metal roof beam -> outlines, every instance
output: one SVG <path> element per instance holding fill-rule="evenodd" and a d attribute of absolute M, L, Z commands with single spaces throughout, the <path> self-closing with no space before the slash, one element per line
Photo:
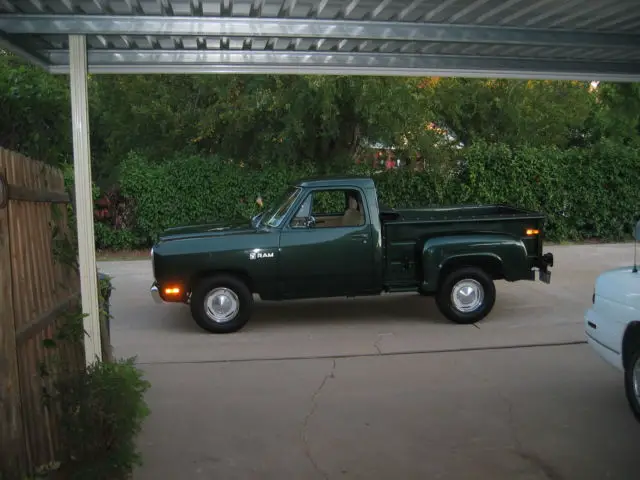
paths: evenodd
<path fill-rule="evenodd" d="M 640 81 L 640 64 L 634 63 L 591 62 L 454 55 L 414 55 L 346 53 L 338 52 L 298 52 L 290 51 L 260 52 L 237 51 L 107 50 L 88 51 L 90 70 L 95 73 L 278 73 L 357 75 L 422 75 L 495 77 L 508 78 L 531 78 L 624 81 Z M 66 73 L 68 69 L 68 55 L 67 51 L 50 50 L 40 52 L 55 65 L 50 70 L 55 73 Z"/>
<path fill-rule="evenodd" d="M 281 37 L 365 40 L 394 40 L 403 41 L 481 43 L 540 46 L 639 48 L 640 34 L 622 34 L 578 31 L 470 25 L 396 22 L 273 18 L 240 18 L 136 16 L 2 14 L 0 17 L 0 30 L 8 34 L 47 34 L 124 35 L 134 33 L 140 35 L 175 36 Z"/>

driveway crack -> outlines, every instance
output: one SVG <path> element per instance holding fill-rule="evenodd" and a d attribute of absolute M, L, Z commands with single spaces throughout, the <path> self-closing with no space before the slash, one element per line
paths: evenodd
<path fill-rule="evenodd" d="M 332 359 L 332 366 L 330 372 L 326 374 L 318 387 L 314 392 L 311 399 L 311 405 L 309 410 L 303 421 L 302 434 L 302 438 L 305 454 L 316 471 L 322 478 L 327 479 L 329 478 L 328 474 L 322 470 L 313 456 L 308 440 L 308 426 L 311 419 L 317 409 L 317 399 L 327 382 L 331 378 L 335 378 L 336 360 Z"/>
<path fill-rule="evenodd" d="M 379 334 L 376 340 L 373 345 L 379 355 L 382 355 L 382 351 L 381 351 L 379 343 L 381 342 L 382 338 L 381 334 L 380 336 Z"/>
<path fill-rule="evenodd" d="M 550 464 L 536 454 L 525 449 L 519 437 L 515 423 L 515 418 L 513 413 L 514 407 L 513 402 L 500 390 L 498 390 L 498 394 L 506 404 L 508 409 L 507 416 L 507 422 L 514 445 L 514 453 L 542 473 L 547 480 L 563 480 L 563 476 Z"/>

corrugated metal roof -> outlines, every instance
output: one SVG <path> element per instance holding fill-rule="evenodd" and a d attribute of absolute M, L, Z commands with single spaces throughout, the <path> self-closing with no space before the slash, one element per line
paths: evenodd
<path fill-rule="evenodd" d="M 0 0 L 0 46 L 24 56 L 56 73 L 68 72 L 68 34 L 87 35 L 89 70 L 103 73 L 178 73 L 182 72 L 371 74 L 376 75 L 444 75 L 634 81 L 640 80 L 640 10 L 638 0 L 203 0 Z"/>

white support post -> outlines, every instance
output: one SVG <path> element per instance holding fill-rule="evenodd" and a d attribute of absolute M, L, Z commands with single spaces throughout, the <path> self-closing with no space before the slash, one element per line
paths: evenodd
<path fill-rule="evenodd" d="M 82 310 L 85 314 L 84 323 L 85 334 L 84 341 L 86 364 L 89 365 L 102 358 L 100 335 L 99 303 L 93 215 L 92 183 L 88 107 L 88 79 L 86 37 L 82 35 L 69 35 L 70 77 L 74 161 L 75 205 L 79 254 L 79 264 L 81 284 Z"/>

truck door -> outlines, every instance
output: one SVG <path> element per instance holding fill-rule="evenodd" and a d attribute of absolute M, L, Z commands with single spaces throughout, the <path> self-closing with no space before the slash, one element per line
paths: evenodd
<path fill-rule="evenodd" d="M 375 291 L 374 251 L 376 247 L 373 240 L 371 220 L 364 204 L 364 195 L 359 189 L 352 187 L 331 188 L 322 188 L 309 190 L 299 209 L 293 216 L 289 224 L 284 226 L 281 235 L 279 265 L 279 289 L 283 298 L 325 297 L 362 294 Z"/>

